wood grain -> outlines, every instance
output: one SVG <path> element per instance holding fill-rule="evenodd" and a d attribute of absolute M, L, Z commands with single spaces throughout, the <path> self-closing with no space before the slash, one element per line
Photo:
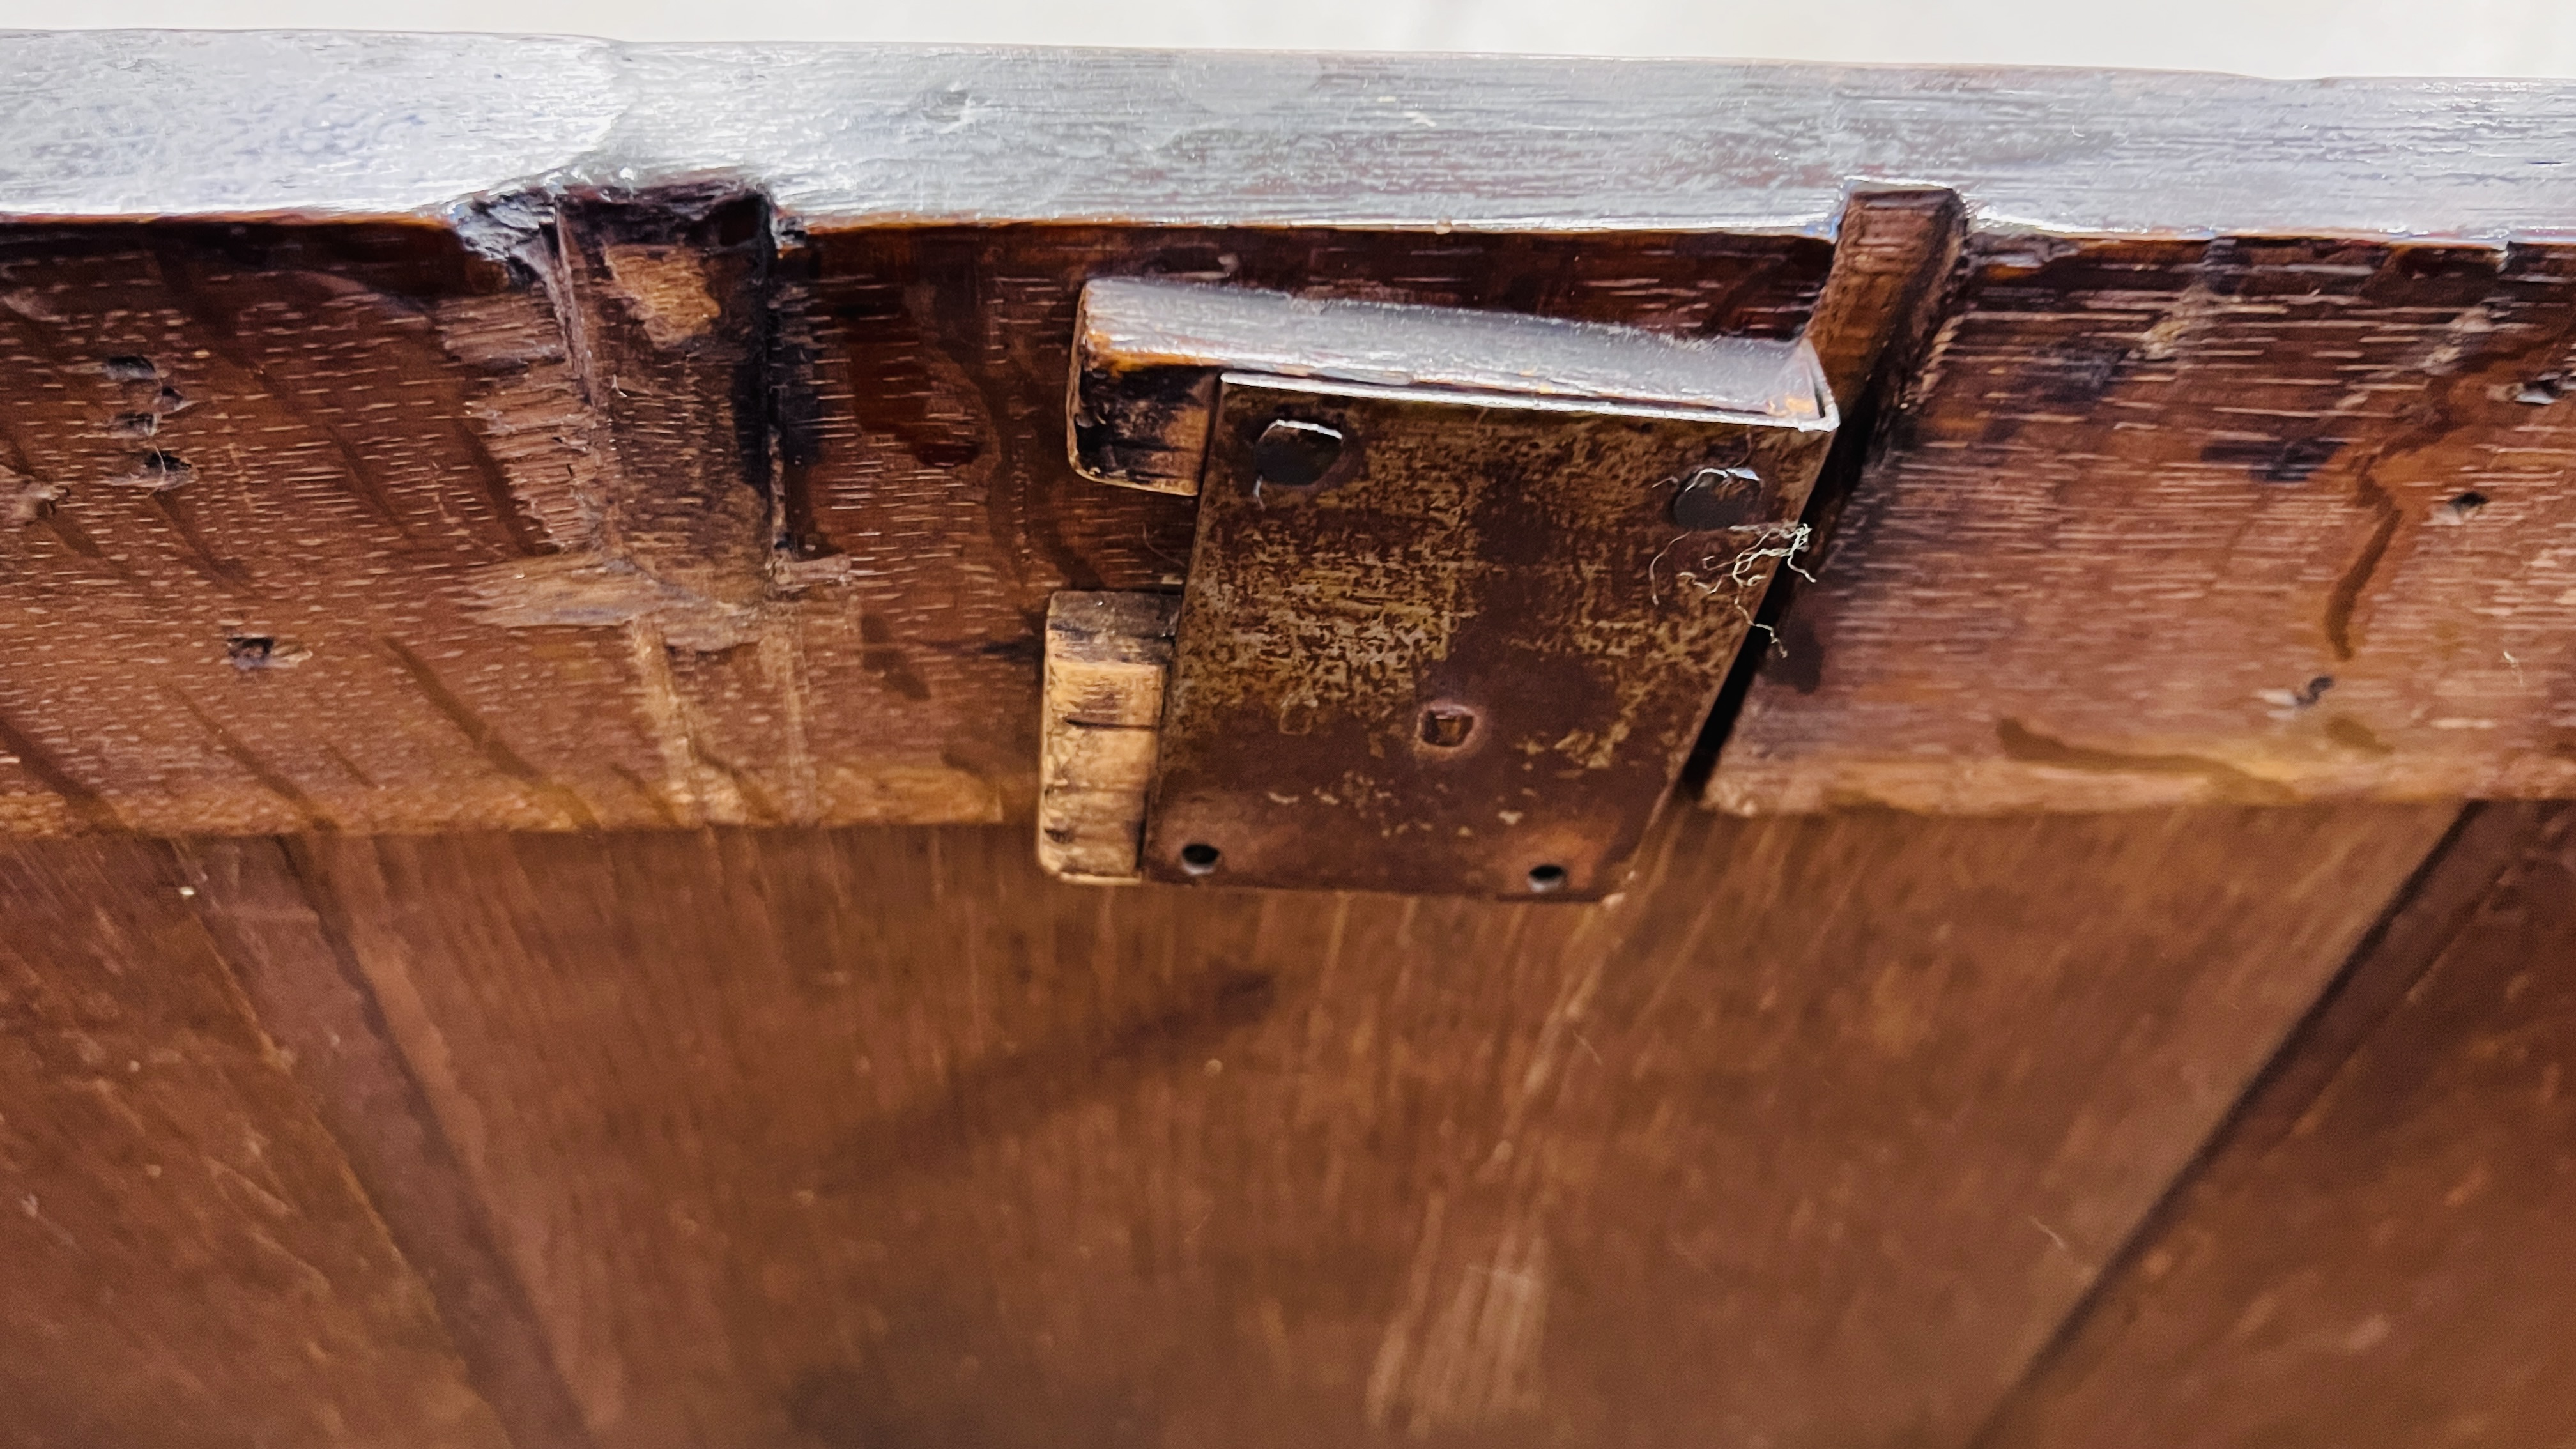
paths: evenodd
<path fill-rule="evenodd" d="M 1669 819 L 1639 890 L 1605 908 L 1058 886 L 1036 871 L 1021 828 L 315 839 L 309 872 L 479 1192 L 599 1441 L 634 1446 L 1414 1442 L 1903 1446 L 1959 1442 L 1986 1414 L 2450 820 L 2449 809 L 2355 807 L 2019 821 Z"/>
<path fill-rule="evenodd" d="M 496 192 L 630 188 L 728 175 L 767 189 L 787 215 L 815 226 L 1075 224 L 1383 228 L 1424 232 L 1789 231 L 1826 236 L 1851 184 L 1949 185 L 2000 224 L 2082 233 L 2504 237 L 2548 234 L 2576 212 L 2576 180 L 2560 166 L 2576 114 L 2576 85 L 2559 82 L 2337 78 L 2326 82 L 2063 69 L 1852 67 L 1719 61 L 744 44 L 633 45 L 541 37 L 95 31 L 7 36 L 0 48 L 21 102 L 0 116 L 0 217 L 447 217 Z"/>
<path fill-rule="evenodd" d="M 2576 1120 L 2562 1083 L 2576 1049 L 2576 813 L 2556 805 L 2494 812 L 2478 839 L 2437 867 L 2420 906 L 2361 961 L 2230 1128 L 1981 1443 L 1994 1448 L 2339 1444 L 2358 1449 L 2435 1444 L 2556 1445 L 2576 1439 L 2576 1260 L 2564 1228 L 2576 1195 Z"/>
<path fill-rule="evenodd" d="M 0 851 L 0 1443 L 12 1449 L 256 1445 L 285 1449 L 510 1449 L 510 1440 L 470 1383 L 429 1292 L 406 1264 L 258 1023 L 199 915 L 205 900 L 192 872 L 166 846 L 132 841 L 15 843 Z"/>
<path fill-rule="evenodd" d="M 1954 811 L 2114 808 L 2197 801 L 2548 796 L 2576 793 L 2576 492 L 2576 408 L 2558 384 L 2576 358 L 2576 249 L 2295 241 L 2156 242 L 1983 235 L 1974 240 L 1961 298 L 1843 515 L 1832 552 L 1780 626 L 1782 651 L 1753 689 L 1708 789 L 1713 804 L 1751 814 L 1865 804 Z"/>
<path fill-rule="evenodd" d="M 485 1209 L 386 1024 L 385 1013 L 350 956 L 343 927 L 315 909 L 297 841 L 222 839 L 178 843 L 171 851 L 202 901 L 197 915 L 239 984 L 246 1003 L 379 1216 L 392 1243 L 432 1296 L 470 1382 L 507 1431 L 510 1449 L 593 1449 L 515 1274 L 501 1256 Z"/>
<path fill-rule="evenodd" d="M 2100 809 L 2198 802 L 2556 796 L 2576 791 L 2575 548 L 2563 481 L 2576 445 L 2576 250 L 2566 242 L 2576 87 L 1473 59 L 610 45 L 443 37 L 95 34 L 0 37 L 23 98 L 0 121 L 0 546 L 0 831 L 266 832 L 996 821 L 1032 806 L 1039 620 L 1055 590 L 1170 588 L 1188 549 L 1185 505 L 1086 489 L 1062 461 L 1073 298 L 1091 277 L 1139 277 L 1618 323 L 1676 337 L 1812 335 L 1856 415 L 1842 474 L 1863 473 L 1825 585 L 1788 614 L 1710 794 L 1734 811 Z M 1919 377 L 1870 361 L 1945 316 Z"/>
<path fill-rule="evenodd" d="M 2545 796 L 2576 791 L 2576 545 L 2561 479 L 2576 452 L 2576 250 L 2539 246 L 1978 237 L 1954 295 L 1925 284 L 1953 235 L 1941 192 L 1856 197 L 1845 267 L 1805 237 L 1637 232 L 1590 238 L 1235 228 L 925 227 L 783 233 L 759 196 L 700 186 L 647 200 L 568 196 L 499 263 L 440 228 L 343 225 L 23 227 L 0 245 L 0 382 L 16 400 L 0 436 L 0 643 L 0 829 L 233 833 L 998 820 L 1033 803 L 1038 620 L 1057 588 L 1171 588 L 1188 557 L 1188 503 L 1088 485 L 1065 462 L 1062 404 L 1079 288 L 1094 275 L 1181 277 L 1283 291 L 1612 321 L 1679 336 L 1815 334 L 1849 378 L 1946 295 L 1958 298 L 1919 375 L 1889 372 L 1845 452 L 1858 477 L 1819 586 L 1789 612 L 1709 790 L 1744 813 L 1875 803 L 1930 810 L 2095 809 L 2200 801 Z"/>
<path fill-rule="evenodd" d="M 620 693 L 625 651 L 608 631 L 536 638 L 476 627 L 477 582 L 573 544 L 570 507 L 524 506 L 514 473 L 562 474 L 579 451 L 562 436 L 571 398 L 562 333 L 540 301 L 439 233 L 421 228 L 114 229 L 18 232 L 0 252 L 0 379 L 12 401 L 0 438 L 0 478 L 14 493 L 0 621 L 11 663 L 0 679 L 10 762 L 0 768 L 0 820 L 19 833 L 117 827 L 168 834 L 490 824 L 565 828 L 631 812 L 596 808 L 551 772 L 556 759 L 590 752 L 605 769 L 653 755 L 624 708 L 603 713 L 552 679 L 593 677 Z"/>

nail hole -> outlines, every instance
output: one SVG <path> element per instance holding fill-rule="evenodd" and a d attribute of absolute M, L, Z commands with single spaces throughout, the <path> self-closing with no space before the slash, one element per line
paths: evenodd
<path fill-rule="evenodd" d="M 102 365 L 105 374 L 111 381 L 141 383 L 158 381 L 157 368 L 150 358 L 137 355 L 119 355 L 105 358 Z"/>
<path fill-rule="evenodd" d="M 1206 876 L 1216 871 L 1222 855 L 1218 848 L 1202 842 L 1193 842 L 1184 845 L 1179 852 L 1179 861 L 1184 871 L 1193 876 Z"/>
<path fill-rule="evenodd" d="M 2311 678 L 2305 685 L 2295 689 L 2277 688 L 2258 691 L 2255 697 L 2284 711 L 2304 710 L 2314 706 L 2335 686 L 2336 680 L 2330 675 L 2320 675 Z"/>
<path fill-rule="evenodd" d="M 225 643 L 227 661 L 235 668 L 248 671 L 292 668 L 312 657 L 310 648 L 293 639 L 273 636 L 239 634 L 226 636 Z"/>
<path fill-rule="evenodd" d="M 1346 444 L 1342 433 L 1328 425 L 1280 418 L 1268 424 L 1252 449 L 1256 492 L 1263 487 L 1308 489 L 1322 482 L 1341 459 Z"/>
<path fill-rule="evenodd" d="M 1551 893 L 1560 889 L 1566 884 L 1568 876 L 1566 869 L 1560 865 L 1550 863 L 1534 866 L 1527 873 L 1528 888 L 1534 893 L 1541 894 Z"/>
<path fill-rule="evenodd" d="M 1423 712 L 1420 723 L 1420 737 L 1424 744 L 1443 749 L 1453 749 L 1464 746 L 1475 728 L 1475 716 L 1471 711 L 1453 706 L 1433 706 Z"/>

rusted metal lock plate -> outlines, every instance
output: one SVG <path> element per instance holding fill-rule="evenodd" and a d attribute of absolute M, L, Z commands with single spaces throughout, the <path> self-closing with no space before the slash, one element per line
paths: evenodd
<path fill-rule="evenodd" d="M 1801 538 L 1798 518 L 1837 421 L 1813 354 L 1804 344 L 1736 339 L 1697 344 L 1630 330 L 1440 309 L 1313 301 L 1179 284 L 1113 282 L 1087 290 L 1072 404 L 1076 465 L 1100 479 L 1201 497 L 1140 840 L 1140 874 L 1162 880 L 1587 900 L 1616 889 L 1697 736 L 1774 569 Z"/>

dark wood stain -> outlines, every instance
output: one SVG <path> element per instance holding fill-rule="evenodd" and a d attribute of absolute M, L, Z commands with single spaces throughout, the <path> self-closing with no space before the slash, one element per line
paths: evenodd
<path fill-rule="evenodd" d="M 2370 530 L 2350 563 L 2327 592 L 2323 621 L 2325 635 L 2338 661 L 2354 658 L 2352 616 L 2394 539 L 2403 517 L 2394 500 L 2366 473 L 2355 482 L 2356 505 L 2370 520 Z"/>
<path fill-rule="evenodd" d="M 2150 754 L 2081 747 L 2032 729 L 2017 719 L 2000 719 L 1995 726 L 1996 739 L 2009 758 L 2046 767 L 2095 773 L 2179 774 L 2209 780 L 2223 797 L 2251 803 L 2280 803 L 2288 797 L 2287 790 L 2220 761 L 2186 754 Z"/>

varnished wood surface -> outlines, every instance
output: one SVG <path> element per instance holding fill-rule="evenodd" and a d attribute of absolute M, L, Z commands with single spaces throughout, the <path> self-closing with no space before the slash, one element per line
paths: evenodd
<path fill-rule="evenodd" d="M 771 190 L 788 213 L 817 225 L 1031 222 L 1575 231 L 1673 229 L 1828 232 L 1850 183 L 1953 186 L 1996 226 L 2073 232 L 2505 236 L 2547 234 L 2576 212 L 2576 178 L 2561 174 L 2576 88 L 2564 82 L 2355 80 L 2287 82 L 2202 74 L 1880 67 L 1527 57 L 1358 56 L 827 45 L 632 45 L 549 38 L 278 33 L 73 32 L 0 38 L 0 62 L 19 83 L 0 128 L 0 216 L 442 216 L 486 193 L 556 186 L 620 188 L 723 175 Z"/>
<path fill-rule="evenodd" d="M 2450 818 L 2447 809 L 2342 809 L 1939 823 L 1883 816 L 1750 824 L 1687 814 L 1669 823 L 1642 888 L 1607 908 L 1059 887 L 1036 873 L 1021 828 L 311 840 L 296 855 L 321 916 L 334 921 L 490 1222 L 597 1442 L 639 1446 L 1401 1442 L 1955 1444 L 1985 1416 Z M 230 929 L 310 928 L 276 912 Z"/>
<path fill-rule="evenodd" d="M 2472 845 L 2436 871 L 2418 920 L 2402 920 L 2300 1037 L 2147 1236 L 1981 1443 L 1984 1449 L 2198 1449 L 2202 1446 L 2337 1444 L 2366 1449 L 2435 1444 L 2545 1446 L 2576 1439 L 2576 1260 L 2565 1227 L 2576 1200 L 2576 1121 L 2565 1085 L 2576 1026 L 2576 813 L 2555 806 L 2496 813 Z"/>
<path fill-rule="evenodd" d="M 284 1449 L 512 1449 L 513 1441 L 471 1385 L 442 1319 L 448 1309 L 409 1268 L 260 1022 L 203 918 L 208 896 L 169 846 L 123 839 L 0 850 L 0 1444 L 12 1449 L 253 1445 Z"/>

